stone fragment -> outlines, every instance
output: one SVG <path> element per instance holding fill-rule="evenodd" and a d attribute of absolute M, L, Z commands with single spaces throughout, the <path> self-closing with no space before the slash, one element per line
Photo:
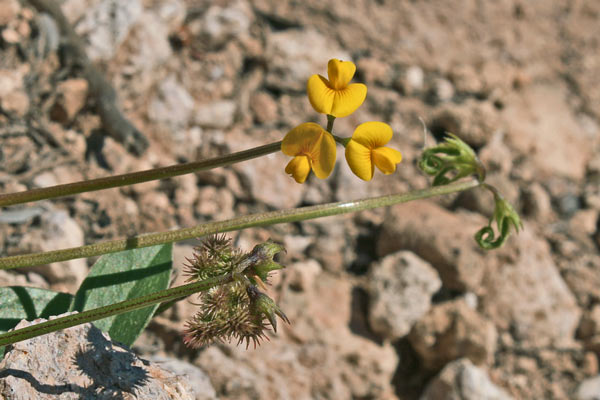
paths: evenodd
<path fill-rule="evenodd" d="M 500 127 L 500 120 L 497 111 L 491 102 L 484 102 L 472 100 L 468 100 L 460 104 L 452 103 L 443 104 L 435 111 L 429 128 L 434 132 L 439 134 L 452 133 L 456 135 L 470 145 L 479 148 L 486 144 L 492 136 Z"/>
<path fill-rule="evenodd" d="M 127 51 L 123 54 L 127 57 L 127 64 L 123 66 L 123 72 L 129 74 L 136 76 L 136 88 L 139 87 L 139 90 L 147 90 L 156 83 L 155 70 L 169 60 L 172 55 L 172 50 L 169 40 L 169 20 L 164 18 L 157 17 L 154 13 L 148 12 L 143 12 L 136 23 L 132 28 L 124 45 Z M 170 4 L 175 4 L 171 2 L 164 4 L 165 7 Z"/>
<path fill-rule="evenodd" d="M 423 70 L 420 66 L 412 65 L 405 71 L 402 83 L 402 88 L 405 93 L 410 95 L 423 90 L 425 79 L 425 75 Z"/>
<path fill-rule="evenodd" d="M 589 378 L 580 383 L 577 389 L 576 396 L 576 400 L 596 400 L 600 398 L 600 376 L 594 376 L 596 377 Z"/>
<path fill-rule="evenodd" d="M 126 400 L 141 399 L 159 399 L 190 400 L 194 399 L 192 390 L 186 379 L 171 372 L 157 364 L 140 359 L 128 349 L 111 341 L 109 336 L 88 323 L 16 343 L 8 347 L 5 357 L 0 364 L 0 368 L 3 372 L 0 378 L 0 397 L 14 400 L 37 399 L 78 399 L 82 398 L 111 399 L 118 398 Z M 15 328 L 22 328 L 46 321 L 40 318 L 32 322 L 22 321 Z"/>
<path fill-rule="evenodd" d="M 87 53 L 91 60 L 95 61 L 100 60 L 110 60 L 115 54 L 120 45 L 122 44 L 131 29 L 143 13 L 143 6 L 140 0 L 121 1 L 115 0 L 102 0 L 86 10 L 85 14 L 75 27 L 76 32 L 86 38 L 88 43 L 86 47 Z"/>
<path fill-rule="evenodd" d="M 314 260 L 306 260 L 308 261 L 294 263 L 288 266 L 285 271 L 289 286 L 294 290 L 303 291 L 309 291 L 315 283 L 315 280 L 322 271 L 322 268 L 318 262 Z"/>
<path fill-rule="evenodd" d="M 393 341 L 406 335 L 412 327 L 431 307 L 431 297 L 441 286 L 441 281 L 437 272 L 431 265 L 414 254 L 407 251 L 401 251 L 389 255 L 371 266 L 369 281 L 370 306 L 369 319 L 370 325 L 373 330 L 384 338 Z"/>
<path fill-rule="evenodd" d="M 247 398 L 252 399 L 312 399 L 316 398 L 345 399 L 355 398 L 394 399 L 391 382 L 398 363 L 398 357 L 390 344 L 378 345 L 372 341 L 352 333 L 348 327 L 350 315 L 351 288 L 346 279 L 321 273 L 313 286 L 302 292 L 287 289 L 280 305 L 293 322 L 289 325 L 283 325 L 277 335 L 272 335 L 269 342 L 252 351 L 247 351 L 242 347 L 229 346 L 211 347 L 202 352 L 196 362 L 206 371 L 218 393 L 229 399 Z"/>
<path fill-rule="evenodd" d="M 546 221 L 553 215 L 552 206 L 550 197 L 547 191 L 537 182 L 534 182 L 524 188 L 522 194 L 522 207 L 524 216 L 529 217 L 539 222 Z"/>
<path fill-rule="evenodd" d="M 531 160 L 536 169 L 536 181 L 549 176 L 562 176 L 578 180 L 583 178 L 587 162 L 592 153 L 592 149 L 589 145 L 589 139 L 580 133 L 582 129 L 580 122 L 575 119 L 568 102 L 569 94 L 565 88 L 556 84 L 550 85 L 540 85 L 529 86 L 516 96 L 511 96 L 507 101 L 507 105 L 501 114 L 502 122 L 507 125 L 506 137 L 510 146 Z"/>
<path fill-rule="evenodd" d="M 0 100 L 9 94 L 16 90 L 22 89 L 23 85 L 23 74 L 18 70 L 4 69 L 0 69 Z"/>
<path fill-rule="evenodd" d="M 11 28 L 5 28 L 2 32 L 1 36 L 3 41 L 9 44 L 13 44 L 17 43 L 22 39 L 21 36 L 15 29 Z"/>
<path fill-rule="evenodd" d="M 575 296 L 579 304 L 586 308 L 590 308 L 594 304 L 600 302 L 600 259 L 595 252 L 586 252 L 582 254 L 579 252 L 576 257 L 571 258 L 569 261 L 561 266 L 561 274 L 568 285 L 571 291 Z"/>
<path fill-rule="evenodd" d="M 19 12 L 21 8 L 18 0 L 0 0 L 0 27 L 5 26 L 15 19 Z"/>
<path fill-rule="evenodd" d="M 180 359 L 160 356 L 151 356 L 150 361 L 187 382 L 187 386 L 191 389 L 190 393 L 195 400 L 217 400 L 217 396 L 209 378 L 203 370 L 196 366 Z"/>
<path fill-rule="evenodd" d="M 455 91 L 454 87 L 450 81 L 443 78 L 439 78 L 434 80 L 431 90 L 431 94 L 436 102 L 448 102 L 453 98 Z"/>
<path fill-rule="evenodd" d="M 496 172 L 502 175 L 508 175 L 513 167 L 513 155 L 511 150 L 505 142 L 505 135 L 503 131 L 494 128 L 494 132 L 484 146 L 478 151 L 478 156 L 488 172 L 489 173 Z"/>
<path fill-rule="evenodd" d="M 3 96 L 0 100 L 0 108 L 6 112 L 14 114 L 18 117 L 23 117 L 28 112 L 30 103 L 29 98 L 26 92 L 22 90 L 16 90 Z"/>
<path fill-rule="evenodd" d="M 199 105 L 194 114 L 194 122 L 202 127 L 213 128 L 218 128 L 222 129 L 227 128 L 233 124 L 236 108 L 236 103 L 230 100 L 221 100 L 202 105 Z"/>
<path fill-rule="evenodd" d="M 58 185 L 58 182 L 56 176 L 53 172 L 49 171 L 45 171 L 33 177 L 32 183 L 37 187 L 41 188 L 53 186 Z"/>
<path fill-rule="evenodd" d="M 530 229 L 520 232 L 515 244 L 518 249 L 518 256 L 513 260 L 506 262 L 492 274 L 487 274 L 482 283 L 485 295 L 481 297 L 481 310 L 502 329 L 510 329 L 516 339 L 542 346 L 550 343 L 559 344 L 569 344 L 573 339 L 581 313 L 571 292 L 561 276 L 553 259 L 547 242 L 534 236 Z"/>
<path fill-rule="evenodd" d="M 67 123 L 71 121 L 83 107 L 86 103 L 88 92 L 88 82 L 84 79 L 79 78 L 77 79 L 71 79 L 61 82 L 57 87 L 57 99 L 50 111 L 50 115 L 53 120 L 63 123 Z"/>
<path fill-rule="evenodd" d="M 251 97 L 249 106 L 252 113 L 255 121 L 259 123 L 274 123 L 277 117 L 277 105 L 275 101 L 272 96 L 265 92 L 259 92 L 252 95 Z"/>
<path fill-rule="evenodd" d="M 190 28 L 193 33 L 200 36 L 210 48 L 216 48 L 223 45 L 227 40 L 246 35 L 252 22 L 254 13 L 248 3 L 244 0 L 237 0 L 224 7 L 214 5 L 208 8 L 208 9 L 201 19 L 193 22 Z"/>
<path fill-rule="evenodd" d="M 33 248 L 42 251 L 49 251 L 81 246 L 84 245 L 84 235 L 83 231 L 79 225 L 66 211 L 60 210 L 48 211 L 41 216 L 41 235 L 36 231 L 28 232 L 23 239 L 24 242 L 28 242 Z M 71 260 L 33 267 L 30 268 L 44 277 L 51 283 L 65 282 L 71 284 L 76 287 L 81 283 L 86 276 L 88 271 L 87 263 L 85 259 L 74 259 Z"/>
<path fill-rule="evenodd" d="M 358 70 L 362 75 L 365 84 L 375 84 L 375 83 L 386 86 L 389 85 L 388 78 L 390 75 L 390 67 L 388 63 L 381 61 L 377 58 L 373 57 L 369 57 L 365 58 L 362 58 L 358 60 L 356 65 Z"/>
<path fill-rule="evenodd" d="M 312 29 L 304 30 L 290 29 L 278 32 L 272 32 L 267 38 L 266 56 L 269 66 L 266 81 L 268 86 L 281 90 L 305 91 L 308 78 L 315 73 L 327 76 L 327 60 L 334 58 L 348 61 L 352 59 L 349 54 L 341 49 L 321 34 Z M 319 46 L 314 45 L 319 42 Z"/>
<path fill-rule="evenodd" d="M 216 188 L 212 186 L 207 186 L 200 189 L 195 209 L 197 213 L 212 220 L 225 220 L 233 217 L 235 213 L 234 207 L 235 205 L 235 199 L 231 191 L 227 188 Z"/>
<path fill-rule="evenodd" d="M 504 390 L 500 388 L 491 381 L 485 370 L 476 366 L 467 358 L 463 358 L 452 362 L 446 365 L 442 371 L 428 384 L 423 394 L 421 395 L 420 400 L 507 400 L 513 399 Z"/>
<path fill-rule="evenodd" d="M 149 117 L 151 120 L 165 124 L 175 135 L 179 131 L 183 130 L 187 125 L 194 109 L 195 103 L 193 98 L 181 84 L 177 80 L 175 76 L 170 75 L 160 83 L 157 94 L 151 101 L 149 107 Z"/>
<path fill-rule="evenodd" d="M 462 291 L 466 289 L 478 293 L 488 260 L 473 239 L 473 235 L 482 227 L 488 224 L 484 217 L 463 215 L 448 211 L 429 201 L 420 201 L 390 208 L 381 230 L 377 243 L 377 254 L 381 257 L 399 250 L 410 250 L 433 266 L 438 271 L 445 287 Z"/>
<path fill-rule="evenodd" d="M 437 370 L 450 361 L 463 357 L 470 359 L 473 363 L 480 365 L 493 362 L 494 354 L 496 348 L 497 332 L 492 322 L 479 314 L 473 309 L 468 306 L 464 299 L 460 299 L 436 305 L 419 321 L 413 327 L 408 338 L 415 350 L 422 360 L 426 369 Z"/>
<path fill-rule="evenodd" d="M 595 304 L 591 309 L 586 311 L 580 321 L 577 334 L 578 338 L 586 340 L 586 339 L 590 339 L 596 336 L 600 336 L 600 305 Z"/>

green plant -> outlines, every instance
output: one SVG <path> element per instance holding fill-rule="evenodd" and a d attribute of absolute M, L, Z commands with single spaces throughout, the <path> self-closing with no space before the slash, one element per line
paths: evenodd
<path fill-rule="evenodd" d="M 21 287 L 1 288 L 0 327 L 0 346 L 92 321 L 114 339 L 129 345 L 137 338 L 162 303 L 165 307 L 192 294 L 200 293 L 199 312 L 186 324 L 184 341 L 191 346 L 202 346 L 214 341 L 227 340 L 257 344 L 268 328 L 277 329 L 276 316 L 289 323 L 282 310 L 259 288 L 271 272 L 283 267 L 273 260 L 283 247 L 268 240 L 247 253 L 234 249 L 222 233 L 252 227 L 299 221 L 393 205 L 415 200 L 464 191 L 480 186 L 491 191 L 497 205 L 489 224 L 474 236 L 483 249 L 496 249 L 506 241 L 513 226 L 517 231 L 521 226 L 519 216 L 494 188 L 485 182 L 485 169 L 472 149 L 456 136 L 451 135 L 444 142 L 424 150 L 418 166 L 433 178 L 433 187 L 406 193 L 240 216 L 225 221 L 211 222 L 194 227 L 165 232 L 160 232 L 55 251 L 0 258 L 0 269 L 18 268 L 85 257 L 101 255 L 80 287 L 74 295 Z M 336 144 L 342 145 L 351 170 L 360 178 L 367 181 L 372 179 L 375 167 L 387 175 L 392 174 L 402 159 L 400 152 L 385 146 L 392 137 L 392 130 L 386 123 L 370 121 L 359 125 L 351 137 L 340 137 L 332 133 L 336 117 L 347 116 L 363 103 L 367 89 L 363 84 L 350 84 L 355 68 L 354 63 L 331 60 L 328 67 L 329 79 L 313 74 L 307 85 L 310 102 L 317 111 L 327 115 L 326 129 L 314 123 L 304 123 L 291 130 L 282 141 L 233 154 L 197 162 L 10 194 L 0 195 L 0 207 L 138 183 L 224 166 L 262 156 L 279 150 L 293 158 L 284 170 L 299 183 L 305 182 L 312 170 L 319 179 L 326 179 L 336 163 Z M 168 288 L 172 265 L 171 244 L 176 241 L 196 237 L 205 237 L 186 267 L 189 278 L 187 285 Z M 78 312 L 25 328 L 7 332 L 20 320 L 57 315 L 70 311 Z M 494 235 L 493 220 L 497 223 L 498 237 Z"/>

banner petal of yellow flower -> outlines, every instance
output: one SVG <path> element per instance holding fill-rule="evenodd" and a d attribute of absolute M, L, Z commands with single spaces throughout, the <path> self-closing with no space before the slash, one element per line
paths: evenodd
<path fill-rule="evenodd" d="M 286 134 L 282 142 L 281 149 L 284 154 L 290 156 L 295 156 L 299 154 L 309 154 L 311 150 L 320 138 L 323 131 L 324 131 L 322 127 L 315 123 L 310 122 L 308 123 L 304 123 L 294 128 Z"/>
<path fill-rule="evenodd" d="M 371 121 L 360 124 L 355 130 L 351 139 L 370 149 L 373 149 L 384 146 L 391 140 L 393 133 L 392 129 L 388 124 L 377 121 Z"/>
<path fill-rule="evenodd" d="M 331 59 L 328 63 L 328 76 L 330 85 L 333 89 L 338 90 L 345 88 L 353 77 L 356 71 L 356 67 L 354 63 L 349 61 L 343 61 L 336 59 Z"/>
<path fill-rule="evenodd" d="M 331 110 L 329 114 L 339 118 L 347 116 L 353 113 L 356 109 L 362 105 L 366 97 L 367 92 L 367 88 L 364 84 L 357 83 L 351 84 L 344 88 L 334 92 L 334 98 Z"/>

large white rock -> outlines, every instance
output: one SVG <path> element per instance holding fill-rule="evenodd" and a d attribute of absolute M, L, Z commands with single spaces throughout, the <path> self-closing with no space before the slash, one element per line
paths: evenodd
<path fill-rule="evenodd" d="M 371 266 L 369 283 L 370 303 L 369 321 L 372 329 L 386 339 L 394 340 L 406 335 L 412 327 L 431 307 L 431 296 L 441 287 L 442 283 L 436 270 L 428 263 L 411 252 L 401 251 L 386 256 L 379 262 Z"/>

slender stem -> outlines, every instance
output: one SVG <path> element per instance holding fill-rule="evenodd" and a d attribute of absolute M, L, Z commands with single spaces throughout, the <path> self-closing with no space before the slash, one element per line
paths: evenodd
<path fill-rule="evenodd" d="M 155 293 L 86 311 L 58 318 L 24 328 L 2 334 L 0 334 L 0 346 L 3 346 L 81 324 L 90 322 L 110 316 L 126 313 L 127 312 L 184 297 L 197 293 L 228 282 L 232 279 L 230 275 L 225 275 L 221 277 L 210 278 L 205 280 L 184 285 L 165 290 Z"/>
<path fill-rule="evenodd" d="M 333 126 L 335 121 L 336 117 L 328 114 L 327 117 L 327 129 L 326 127 L 327 132 L 332 133 Z"/>
<path fill-rule="evenodd" d="M 200 161 L 174 165 L 160 168 L 89 180 L 19 192 L 0 195 L 0 207 L 72 195 L 87 192 L 130 185 L 155 180 L 168 178 L 194 172 L 225 166 L 255 158 L 279 151 L 281 147 L 281 141 L 269 144 L 231 154 Z"/>
<path fill-rule="evenodd" d="M 254 227 L 301 221 L 306 220 L 388 206 L 405 202 L 463 191 L 476 187 L 480 184 L 477 180 L 468 180 L 447 185 L 412 191 L 408 193 L 382 196 L 353 201 L 328 203 L 319 205 L 247 215 L 223 221 L 211 222 L 193 227 L 170 231 L 147 234 L 139 236 L 66 249 L 0 258 L 0 270 L 32 266 L 67 260 L 94 256 L 131 249 L 145 247 L 199 237 L 214 233 L 234 231 Z"/>

